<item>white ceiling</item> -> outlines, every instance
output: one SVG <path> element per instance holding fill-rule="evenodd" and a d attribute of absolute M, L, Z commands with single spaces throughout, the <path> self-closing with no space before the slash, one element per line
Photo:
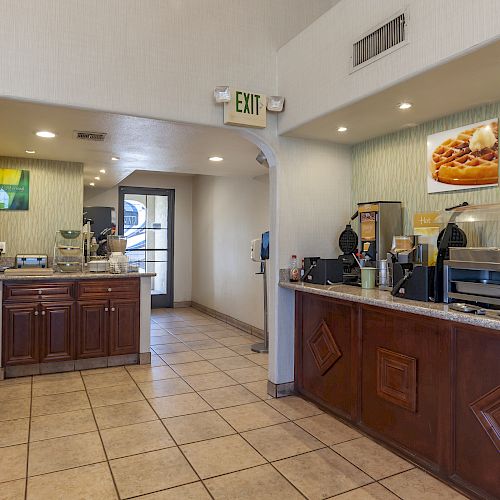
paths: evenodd
<path fill-rule="evenodd" d="M 285 135 L 303 138 L 332 141 L 339 143 L 352 144 L 393 132 L 405 127 L 412 126 L 485 103 L 500 100 L 500 41 L 474 51 L 393 86 L 343 108 L 336 110 L 294 129 Z M 407 100 L 414 105 L 411 109 L 404 111 L 399 110 L 397 104 Z M 340 134 L 336 129 L 341 125 L 348 127 L 348 131 Z"/>
<path fill-rule="evenodd" d="M 0 103 L 0 156 L 8 156 L 82 162 L 84 166 L 85 185 L 93 180 L 99 188 L 113 187 L 135 170 L 160 171 L 189 174 L 255 176 L 265 173 L 267 169 L 259 164 L 255 159 L 259 151 L 257 147 L 231 130 L 205 126 L 196 126 L 135 117 L 2 99 Z M 105 142 L 90 142 L 73 139 L 73 130 L 107 132 Z M 57 134 L 54 139 L 41 139 L 34 134 L 38 130 L 50 130 Z M 209 156 L 222 156 L 224 161 L 216 163 L 208 160 Z M 26 154 L 24 150 L 35 150 L 37 154 Z M 119 156 L 120 161 L 111 161 L 113 155 Z M 105 175 L 99 173 L 100 168 L 107 170 Z M 101 181 L 95 181 L 93 176 L 101 176 Z"/>

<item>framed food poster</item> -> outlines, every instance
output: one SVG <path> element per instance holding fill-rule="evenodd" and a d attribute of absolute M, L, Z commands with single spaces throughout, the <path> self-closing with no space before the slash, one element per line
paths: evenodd
<path fill-rule="evenodd" d="M 0 210 L 29 210 L 29 170 L 9 169 L 0 169 Z"/>
<path fill-rule="evenodd" d="M 427 136 L 427 179 L 428 193 L 436 193 L 484 187 L 498 185 L 498 119 L 491 119 Z"/>

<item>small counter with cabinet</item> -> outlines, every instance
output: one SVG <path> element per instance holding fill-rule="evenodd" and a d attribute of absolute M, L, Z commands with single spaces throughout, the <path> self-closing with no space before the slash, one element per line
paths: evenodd
<path fill-rule="evenodd" d="M 154 274 L 146 273 L 111 274 L 107 273 L 79 273 L 71 274 L 55 273 L 49 276 L 24 276 L 0 275 L 0 300 L 1 304 L 0 329 L 2 336 L 0 377 L 12 377 L 138 363 L 150 363 L 150 298 L 151 278 Z"/>

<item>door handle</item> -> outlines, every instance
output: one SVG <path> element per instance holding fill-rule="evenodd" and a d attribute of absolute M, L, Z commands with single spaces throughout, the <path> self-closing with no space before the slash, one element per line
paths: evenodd
<path fill-rule="evenodd" d="M 38 310 L 37 312 L 36 310 L 34 313 L 35 316 L 38 316 L 39 314 Z"/>
<path fill-rule="evenodd" d="M 107 308 L 106 306 L 104 310 L 106 311 L 104 312 L 106 312 L 110 311 L 109 310 L 108 306 Z"/>
<path fill-rule="evenodd" d="M 114 312 L 115 311 L 115 307 L 112 307 L 111 310 L 111 312 Z"/>
<path fill-rule="evenodd" d="M 38 290 L 38 295 L 42 295 L 43 291 L 42 290 Z"/>
<path fill-rule="evenodd" d="M 43 316 L 47 315 L 46 314 L 46 311 L 42 311 L 41 314 Z"/>
<path fill-rule="evenodd" d="M 112 288 L 108 288 L 107 291 L 110 292 L 112 291 Z"/>

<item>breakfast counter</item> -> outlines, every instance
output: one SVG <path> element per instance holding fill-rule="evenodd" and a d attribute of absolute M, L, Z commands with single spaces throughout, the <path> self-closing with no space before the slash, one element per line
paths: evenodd
<path fill-rule="evenodd" d="M 69 371 L 137 363 L 144 364 L 150 363 L 151 279 L 155 273 L 137 272 L 122 274 L 79 272 L 75 273 L 37 274 L 0 274 L 0 330 L 1 334 L 0 353 L 0 378 Z"/>
<path fill-rule="evenodd" d="M 295 297 L 295 368 L 294 387 L 296 391 L 339 416 L 388 447 L 474 498 L 500 498 L 500 425 L 498 414 L 500 398 L 500 319 L 495 316 L 480 316 L 452 311 L 447 305 L 411 301 L 392 297 L 389 292 L 342 285 L 325 286 L 282 282 L 280 286 L 293 292 Z"/>

